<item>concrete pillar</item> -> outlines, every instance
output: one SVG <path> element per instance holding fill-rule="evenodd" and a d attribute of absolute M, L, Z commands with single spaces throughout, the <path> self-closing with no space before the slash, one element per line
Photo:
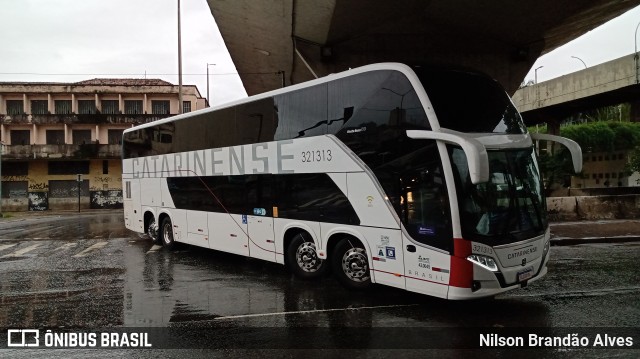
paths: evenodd
<path fill-rule="evenodd" d="M 99 96 L 96 92 L 95 97 L 95 103 L 96 109 L 98 112 L 102 112 Z"/>
<path fill-rule="evenodd" d="M 78 111 L 77 108 L 78 107 L 76 98 L 74 93 L 72 93 L 71 96 L 72 105 L 71 108 L 72 113 L 77 114 Z"/>
<path fill-rule="evenodd" d="M 119 94 L 118 95 L 118 109 L 119 113 L 124 113 L 124 103 L 123 98 L 121 93 Z"/>
<path fill-rule="evenodd" d="M 67 123 L 65 123 L 64 126 L 64 137 L 65 143 L 72 143 L 72 140 L 70 140 L 70 132 L 69 127 Z"/>
<path fill-rule="evenodd" d="M 560 133 L 560 120 L 556 120 L 554 119 L 552 120 L 548 120 L 547 125 L 547 133 L 553 135 L 559 135 Z"/>
<path fill-rule="evenodd" d="M 36 124 L 33 124 L 32 127 L 32 144 L 36 144 L 38 143 L 38 139 L 37 128 Z"/>
<path fill-rule="evenodd" d="M 52 99 L 52 95 L 49 93 L 48 95 L 47 93 L 47 98 L 48 104 L 47 102 L 48 107 L 47 109 L 49 113 L 53 114 L 54 112 L 54 108 Z"/>
<path fill-rule="evenodd" d="M 640 122 L 640 100 L 635 100 L 637 101 L 630 102 L 630 121 L 633 122 Z"/>
<path fill-rule="evenodd" d="M 0 94 L 0 114 L 6 114 L 5 103 L 4 98 L 2 94 Z"/>
<path fill-rule="evenodd" d="M 99 141 L 99 137 L 100 139 L 99 132 L 99 125 L 96 125 L 95 128 L 95 139 L 92 140 L 96 143 L 100 142 Z"/>
<path fill-rule="evenodd" d="M 143 114 L 147 114 L 148 113 L 148 109 L 147 102 L 148 100 L 146 92 L 144 95 L 143 104 Z"/>
<path fill-rule="evenodd" d="M 2 144 L 6 144 L 5 139 L 6 133 L 5 135 L 6 129 L 4 124 L 0 124 L 0 143 Z"/>
<path fill-rule="evenodd" d="M 30 113 L 28 101 L 28 97 L 27 94 L 23 94 L 23 113 Z"/>

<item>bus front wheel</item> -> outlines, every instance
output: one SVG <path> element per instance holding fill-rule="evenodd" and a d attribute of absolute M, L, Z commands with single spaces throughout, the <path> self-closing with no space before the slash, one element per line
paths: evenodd
<path fill-rule="evenodd" d="M 336 246 L 331 257 L 333 270 L 339 281 L 349 288 L 356 289 L 365 289 L 371 285 L 371 278 L 369 265 L 366 251 L 358 241 L 351 239 L 342 239 Z"/>
<path fill-rule="evenodd" d="M 172 227 L 173 229 L 172 223 L 169 217 L 166 217 L 162 222 L 161 233 L 163 246 L 168 249 L 171 250 L 175 248 L 176 244 L 174 240 Z"/>
<path fill-rule="evenodd" d="M 303 234 L 299 232 L 292 240 L 289 245 L 287 250 L 288 262 L 292 271 L 297 277 L 305 279 L 312 279 L 320 277 L 326 270 L 327 265 L 324 260 L 320 259 L 317 254 L 315 245 L 313 241 L 305 239 Z"/>

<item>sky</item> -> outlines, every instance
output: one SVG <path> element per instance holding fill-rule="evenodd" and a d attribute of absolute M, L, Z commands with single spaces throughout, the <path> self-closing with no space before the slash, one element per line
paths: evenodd
<path fill-rule="evenodd" d="M 178 85 L 177 26 L 177 0 L 0 0 L 1 19 L 0 24 L 0 81 L 74 82 L 94 78 L 159 78 Z M 216 105 L 247 96 L 205 0 L 181 0 L 183 85 L 197 85 L 202 96 L 207 97 L 207 67 L 210 73 L 210 103 Z M 535 78 L 534 69 L 543 66 L 536 72 L 539 82 L 584 69 L 582 62 L 572 56 L 578 57 L 590 67 L 632 53 L 634 49 L 634 32 L 640 20 L 640 6 L 539 58 L 525 78 L 525 82 Z"/>

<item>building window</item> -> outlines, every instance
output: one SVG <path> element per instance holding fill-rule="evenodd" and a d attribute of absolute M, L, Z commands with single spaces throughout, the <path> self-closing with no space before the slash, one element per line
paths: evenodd
<path fill-rule="evenodd" d="M 96 114 L 96 105 L 94 100 L 78 100 L 78 113 L 81 114 Z"/>
<path fill-rule="evenodd" d="M 125 109 L 124 107 L 125 113 L 126 114 L 143 114 L 143 101 L 141 100 L 125 100 L 124 103 Z"/>
<path fill-rule="evenodd" d="M 104 114 L 118 114 L 119 110 L 119 101 L 117 100 L 102 100 L 101 104 L 102 110 L 101 112 Z"/>
<path fill-rule="evenodd" d="M 605 161 L 609 161 L 609 156 L 607 155 L 605 155 L 604 159 Z"/>
<path fill-rule="evenodd" d="M 29 145 L 30 143 L 30 130 L 10 130 L 10 137 L 11 145 Z"/>
<path fill-rule="evenodd" d="M 603 174 L 604 173 L 599 173 L 598 176 L 599 179 L 602 179 L 604 177 Z"/>
<path fill-rule="evenodd" d="M 610 177 L 610 173 L 605 173 L 605 179 L 609 179 Z"/>
<path fill-rule="evenodd" d="M 64 131 L 65 130 L 46 130 L 46 144 L 49 145 L 58 145 L 65 144 Z"/>
<path fill-rule="evenodd" d="M 183 101 L 183 113 L 186 113 L 191 112 L 191 102 L 189 101 Z"/>
<path fill-rule="evenodd" d="M 601 155 L 599 156 L 598 157 L 598 161 L 602 161 L 603 160 L 603 156 Z"/>
<path fill-rule="evenodd" d="M 2 165 L 2 176 L 28 176 L 28 162 L 4 162 Z M 5 183 L 2 184 L 4 188 Z M 7 184 L 11 182 L 6 182 Z"/>
<path fill-rule="evenodd" d="M 75 145 L 90 144 L 91 142 L 91 130 L 73 130 L 72 132 L 72 136 L 73 144 Z"/>
<path fill-rule="evenodd" d="M 619 174 L 618 172 L 618 177 L 621 178 L 625 177 L 624 176 L 624 173 L 620 172 Z"/>
<path fill-rule="evenodd" d="M 613 179 L 617 178 L 617 173 L 611 173 L 611 178 L 615 178 Z"/>
<path fill-rule="evenodd" d="M 152 114 L 158 114 L 162 115 L 166 114 L 170 114 L 170 101 L 166 100 L 152 100 Z"/>
<path fill-rule="evenodd" d="M 621 153 L 619 154 L 618 155 L 618 159 L 620 160 L 624 160 L 624 155 L 625 154 Z"/>
<path fill-rule="evenodd" d="M 103 174 L 108 174 L 109 172 L 109 161 L 107 160 L 103 160 Z"/>
<path fill-rule="evenodd" d="M 89 174 L 89 161 L 48 161 L 48 175 L 68 175 L 85 174 Z M 72 182 L 76 182 L 75 180 Z"/>
<path fill-rule="evenodd" d="M 597 161 L 597 160 L 596 156 L 593 156 L 592 159 L 593 162 Z"/>
<path fill-rule="evenodd" d="M 43 115 L 48 113 L 48 101 L 46 100 L 32 100 L 31 103 L 31 114 L 38 115 Z"/>
<path fill-rule="evenodd" d="M 55 113 L 58 114 L 71 114 L 72 112 L 72 101 L 70 100 L 55 100 L 54 103 L 55 109 Z"/>
<path fill-rule="evenodd" d="M 120 145 L 122 142 L 122 138 L 123 130 L 117 129 L 109 129 L 108 132 L 108 144 L 113 145 Z"/>
<path fill-rule="evenodd" d="M 595 174 L 592 174 L 592 179 L 597 179 L 597 174 L 593 173 Z"/>
<path fill-rule="evenodd" d="M 24 113 L 24 108 L 23 101 L 21 100 L 8 100 L 6 101 L 7 107 L 7 115 L 13 116 L 15 115 L 19 115 Z"/>

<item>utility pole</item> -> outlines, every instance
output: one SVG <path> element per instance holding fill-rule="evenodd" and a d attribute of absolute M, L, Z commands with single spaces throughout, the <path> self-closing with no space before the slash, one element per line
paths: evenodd
<path fill-rule="evenodd" d="M 181 114 L 183 113 L 183 105 L 182 82 L 182 64 L 181 41 L 181 17 L 180 12 L 181 4 L 180 0 L 178 0 L 178 64 L 179 70 L 178 68 L 179 82 L 179 104 L 178 113 Z"/>

